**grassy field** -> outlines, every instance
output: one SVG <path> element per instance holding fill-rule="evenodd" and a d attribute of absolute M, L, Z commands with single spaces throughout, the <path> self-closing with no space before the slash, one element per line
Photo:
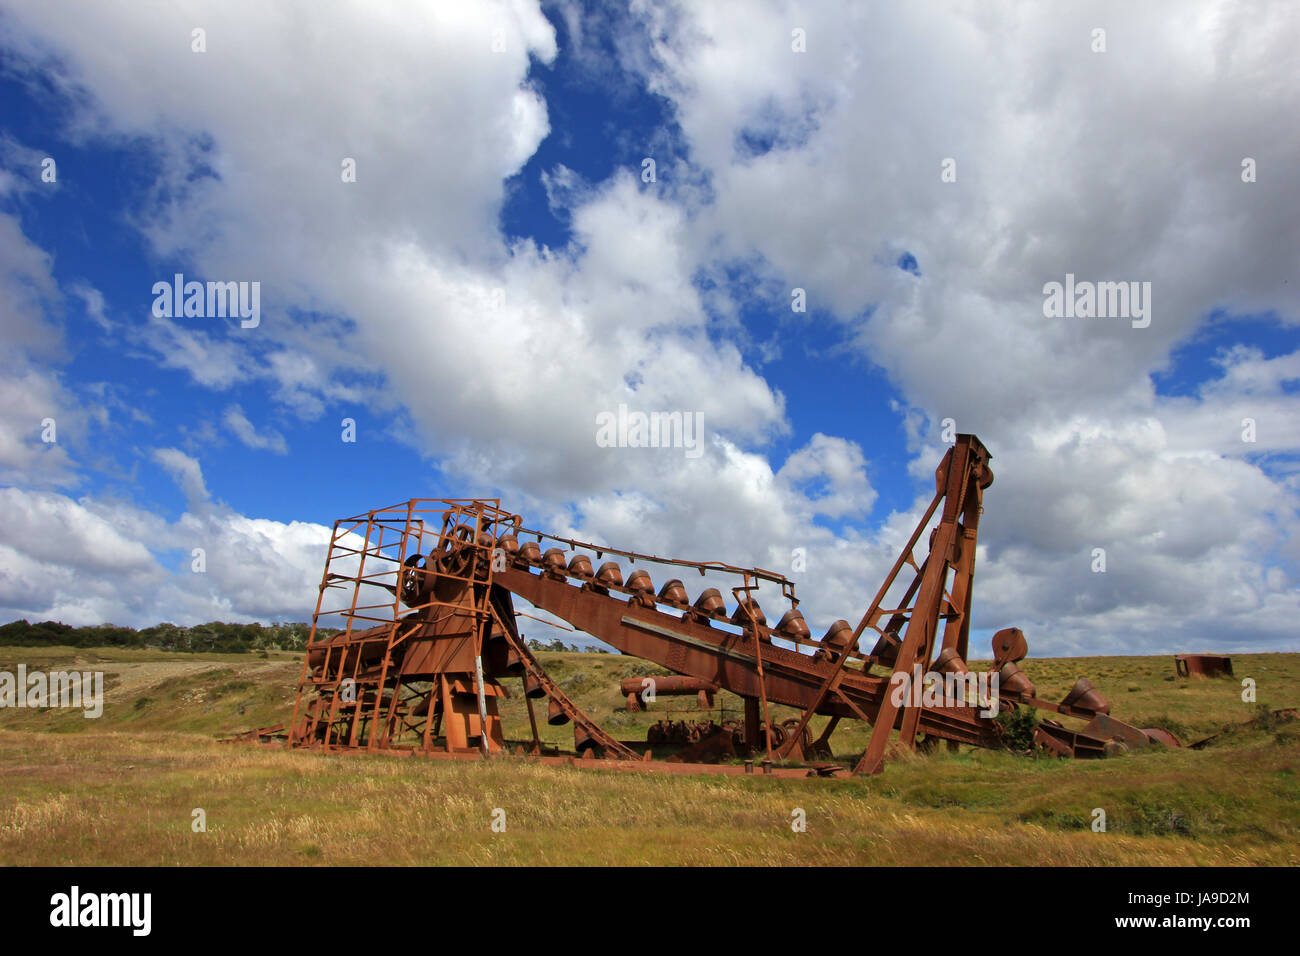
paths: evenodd
<path fill-rule="evenodd" d="M 0 862 L 8 864 L 659 864 L 752 865 L 1169 864 L 1300 865 L 1300 725 L 1258 719 L 1269 708 L 1300 705 L 1300 654 L 1234 656 L 1238 680 L 1176 680 L 1171 657 L 1029 660 L 1024 667 L 1046 699 L 1059 699 L 1078 676 L 1088 676 L 1111 701 L 1113 715 L 1141 726 L 1166 726 L 1186 742 L 1219 733 L 1204 750 L 1147 750 L 1103 761 L 1063 761 L 973 750 L 894 759 L 880 777 L 819 780 L 641 774 L 542 765 L 519 759 L 445 761 L 377 756 L 329 756 L 215 742 L 219 734 L 288 720 L 301 661 L 294 655 L 196 655 L 64 648 L 0 648 L 0 668 L 97 669 L 105 672 L 104 716 L 90 721 L 76 711 L 0 709 Z M 625 714 L 617 681 L 656 670 L 621 656 L 540 653 L 543 665 L 581 706 L 621 739 L 639 739 L 671 702 L 676 717 L 698 718 L 685 702 L 661 698 L 649 714 Z M 837 756 L 847 758 L 865 744 L 867 730 L 843 727 L 832 740 Z M 502 709 L 512 737 L 528 726 L 518 692 Z M 1259 705 L 1241 702 L 1241 677 L 1257 681 Z M 545 726 L 547 739 L 571 748 L 571 728 Z M 206 814 L 206 833 L 191 828 L 196 807 Z M 1091 829 L 1097 808 L 1106 811 L 1106 832 Z M 737 717 L 740 702 L 723 693 L 718 701 Z M 803 833 L 791 828 L 799 809 L 807 824 Z"/>

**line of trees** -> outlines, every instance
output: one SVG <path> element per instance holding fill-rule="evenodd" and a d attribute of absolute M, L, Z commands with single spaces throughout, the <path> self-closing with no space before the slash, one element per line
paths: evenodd
<path fill-rule="evenodd" d="M 46 621 L 33 624 L 23 618 L 0 626 L 0 646 L 37 646 L 114 647 L 152 649 L 176 652 L 245 653 L 267 650 L 303 651 L 310 634 L 310 623 L 295 623 L 262 625 L 215 622 L 187 627 L 164 623 L 141 629 L 104 624 L 95 626 L 74 627 L 60 622 Z M 527 643 L 532 650 L 601 653 L 609 653 L 605 648 L 567 645 L 561 640 L 546 642 L 528 639 Z M 337 633 L 337 629 L 320 629 L 316 638 Z"/>
<path fill-rule="evenodd" d="M 567 645 L 559 639 L 554 640 L 548 643 L 529 638 L 525 641 L 530 649 L 536 651 L 554 651 L 575 652 L 609 654 L 607 650 L 601 647 L 581 647 L 577 645 Z"/>
<path fill-rule="evenodd" d="M 139 630 L 110 624 L 76 627 L 53 621 L 34 623 L 21 619 L 0 626 L 0 646 L 56 646 L 145 648 L 179 652 L 242 653 L 270 650 L 299 651 L 305 649 L 310 630 L 310 624 L 296 623 L 263 625 L 216 622 L 187 627 L 164 623 Z"/>

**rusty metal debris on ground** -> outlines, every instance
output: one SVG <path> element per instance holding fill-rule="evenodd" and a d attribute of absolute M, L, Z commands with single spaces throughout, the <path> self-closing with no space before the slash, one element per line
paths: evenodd
<path fill-rule="evenodd" d="M 453 756 L 508 752 L 498 702 L 509 695 L 505 681 L 518 680 L 530 722 L 522 751 L 544 755 L 537 722 L 574 725 L 574 755 L 611 766 L 666 767 L 642 744 L 617 740 L 578 706 L 544 670 L 519 633 L 518 599 L 629 655 L 659 665 L 677 676 L 656 678 L 656 694 L 692 694 L 706 703 L 721 689 L 743 699 L 743 719 L 695 735 L 673 765 L 758 753 L 765 765 L 828 759 L 832 734 L 842 720 L 861 720 L 872 727 L 866 749 L 850 766 L 857 773 L 879 773 L 891 748 L 928 749 L 938 743 L 1002 747 L 1003 728 L 987 711 L 968 659 L 974 565 L 983 494 L 993 481 L 987 450 L 974 435 L 959 435 L 936 471 L 933 499 L 856 626 L 840 619 L 817 639 L 804 618 L 792 582 L 774 571 L 647 555 L 530 530 L 495 499 L 416 499 L 335 523 L 289 733 L 291 747 Z M 1001 708 L 1028 707 L 1090 722 L 1074 731 L 1053 720 L 1041 724 L 1041 745 L 1064 756 L 1100 756 L 1143 744 L 1178 745 L 1168 732 L 1135 728 L 1109 715 L 1110 706 L 1085 678 L 1058 703 L 1042 700 L 1018 664 L 1029 650 L 1023 632 L 1007 627 L 992 637 Z M 692 598 L 682 578 L 672 577 L 658 586 L 641 562 L 681 574 L 731 578 L 730 597 L 710 586 Z M 890 692 L 922 674 L 942 679 L 943 696 L 937 700 Z M 785 606 L 773 624 L 754 595 L 764 585 L 777 590 Z M 799 717 L 775 723 L 770 709 L 777 703 L 798 709 Z M 621 688 L 634 710 L 640 679 Z M 840 768 L 823 762 L 808 772 L 826 776 Z M 829 718 L 814 740 L 810 724 L 816 716 Z M 326 623 L 341 618 L 344 629 L 325 637 Z M 860 646 L 867 635 L 875 640 L 869 653 Z M 928 528 L 926 553 L 915 553 Z"/>
<path fill-rule="evenodd" d="M 1241 724 L 1224 730 L 1235 730 L 1239 727 L 1258 729 L 1270 729 L 1282 724 L 1300 720 L 1300 708 L 1292 707 L 1284 707 L 1269 711 L 1264 714 L 1260 714 Z M 1198 750 L 1202 749 L 1220 738 L 1225 731 L 1221 731 L 1188 745 L 1190 749 Z"/>
<path fill-rule="evenodd" d="M 275 725 L 237 733 L 221 738 L 221 742 L 250 742 L 267 743 L 285 740 L 287 736 L 285 723 Z"/>
<path fill-rule="evenodd" d="M 1225 677 L 1233 677 L 1233 671 L 1230 657 L 1201 654 L 1176 654 L 1175 658 L 1176 672 L 1179 677 L 1204 677 L 1208 678 Z"/>

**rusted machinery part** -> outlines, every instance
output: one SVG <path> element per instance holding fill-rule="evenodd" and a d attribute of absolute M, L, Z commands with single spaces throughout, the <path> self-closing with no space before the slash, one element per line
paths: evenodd
<path fill-rule="evenodd" d="M 992 647 L 994 655 L 994 663 L 999 668 L 1008 663 L 1017 663 L 1028 655 L 1028 645 L 1024 634 L 1019 628 L 1011 627 L 997 631 L 992 638 Z"/>
<path fill-rule="evenodd" d="M 798 731 L 800 722 L 798 718 L 789 718 L 782 722 L 780 726 L 783 739 L 788 739 Z M 810 731 L 805 727 L 802 731 L 802 751 L 807 754 L 813 743 Z"/>
<path fill-rule="evenodd" d="M 594 573 L 591 560 L 587 555 L 577 554 L 570 561 L 566 572 L 569 577 L 584 581 L 590 581 L 594 579 Z"/>
<path fill-rule="evenodd" d="M 597 572 L 595 580 L 597 584 L 605 588 L 619 588 L 623 586 L 623 578 L 621 568 L 616 562 L 609 561 L 602 564 Z"/>
<path fill-rule="evenodd" d="M 796 608 L 791 608 L 782 616 L 777 625 L 776 631 L 780 636 L 798 643 L 808 641 L 811 637 L 811 631 L 802 613 Z"/>
<path fill-rule="evenodd" d="M 792 718 L 779 723 L 774 723 L 770 732 L 771 745 L 774 749 L 782 745 L 797 727 L 799 722 L 797 718 Z M 767 728 L 766 721 L 759 723 L 759 740 L 761 741 Z M 810 736 L 805 729 L 804 738 L 807 743 L 811 742 Z M 759 750 L 763 749 L 760 744 Z"/>
<path fill-rule="evenodd" d="M 726 620 L 725 602 L 717 588 L 710 587 L 701 592 L 692 606 L 691 614 L 693 619 L 702 623 L 706 623 L 713 620 Z"/>
<path fill-rule="evenodd" d="M 853 627 L 846 621 L 842 619 L 833 623 L 821 640 L 820 645 L 812 656 L 815 661 L 833 663 L 853 645 Z"/>
<path fill-rule="evenodd" d="M 1176 673 L 1181 677 L 1200 677 L 1213 678 L 1234 676 L 1230 657 L 1213 655 L 1197 654 L 1175 654 Z"/>
<path fill-rule="evenodd" d="M 1110 705 L 1089 680 L 1081 677 L 1062 700 L 1059 706 L 1061 712 L 1075 716 L 1109 715 Z"/>
<path fill-rule="evenodd" d="M 999 693 L 1002 697 L 1013 700 L 1021 700 L 1028 701 L 1036 696 L 1036 687 L 1014 662 L 1008 662 L 1003 664 L 998 672 L 998 685 Z"/>
<path fill-rule="evenodd" d="M 572 701 L 546 673 L 528 648 L 514 637 L 506 627 L 504 636 L 518 654 L 526 672 L 549 698 L 547 722 L 553 726 L 565 724 L 571 720 L 575 723 L 575 733 L 581 730 L 581 740 L 584 749 L 594 749 L 602 755 L 627 760 L 638 760 L 642 758 L 607 733 Z"/>
<path fill-rule="evenodd" d="M 1180 743 L 1173 734 L 1162 728 L 1138 728 L 1105 714 L 1098 714 L 1080 730 L 1072 731 L 1055 721 L 1044 719 L 1035 728 L 1034 739 L 1036 744 L 1061 757 L 1087 758 L 1110 756 L 1151 746 L 1168 747 L 1179 747 Z"/>
<path fill-rule="evenodd" d="M 548 576 L 560 580 L 565 578 L 567 570 L 566 554 L 560 548 L 551 548 L 546 551 L 542 558 L 543 572 Z"/>
<path fill-rule="evenodd" d="M 517 535 L 511 532 L 506 532 L 498 537 L 496 547 L 500 549 L 501 555 L 507 562 L 513 562 L 517 558 L 520 546 Z"/>
<path fill-rule="evenodd" d="M 402 602 L 409 607 L 413 607 L 423 603 L 422 596 L 427 593 L 427 589 L 431 579 L 427 574 L 428 564 L 426 556 L 421 553 L 416 553 L 407 557 L 403 565 L 400 588 Z"/>
<path fill-rule="evenodd" d="M 1127 748 L 1122 742 L 1110 746 L 1106 739 L 1095 737 L 1085 733 L 1070 730 L 1058 722 L 1045 718 L 1034 728 L 1034 744 L 1060 757 L 1070 757 L 1078 759 L 1111 756 Z"/>
<path fill-rule="evenodd" d="M 466 577 L 474 565 L 478 550 L 476 546 L 478 531 L 471 525 L 462 523 L 455 526 L 450 534 L 441 537 L 438 544 L 430 556 L 430 564 L 440 572 L 453 577 Z"/>
<path fill-rule="evenodd" d="M 1152 743 L 1168 747 L 1175 748 L 1182 746 L 1176 736 L 1166 729 L 1160 728 L 1143 728 L 1143 732 Z"/>
<path fill-rule="evenodd" d="M 937 657 L 934 664 L 933 670 L 940 674 L 947 674 L 962 675 L 970 672 L 968 666 L 955 648 L 945 648 Z"/>
<path fill-rule="evenodd" d="M 605 750 L 601 743 L 592 734 L 587 726 L 581 723 L 574 723 L 575 751 L 580 757 L 590 751 L 597 756 L 604 756 Z"/>
<path fill-rule="evenodd" d="M 699 678 L 676 675 L 648 675 L 643 677 L 637 676 L 625 678 L 620 683 L 620 694 L 640 694 L 648 688 L 656 695 L 671 696 L 694 695 L 702 691 L 714 693 L 720 689 L 717 682 Z"/>
<path fill-rule="evenodd" d="M 714 724 L 711 729 L 701 729 L 694 743 L 678 753 L 667 758 L 670 763 L 717 763 L 721 761 L 735 758 L 738 754 L 735 736 L 729 730 Z"/>
<path fill-rule="evenodd" d="M 675 578 L 665 582 L 658 594 L 658 602 L 683 609 L 690 606 L 689 600 L 685 586 L 681 580 Z"/>
<path fill-rule="evenodd" d="M 870 659 L 884 666 L 893 667 L 896 663 L 898 652 L 902 642 L 897 632 L 892 629 L 893 621 L 879 636 L 870 654 Z"/>
<path fill-rule="evenodd" d="M 724 729 L 710 719 L 697 721 L 673 720 L 665 717 L 647 729 L 647 743 L 654 745 L 686 745 L 695 743 Z"/>
<path fill-rule="evenodd" d="M 638 569 L 631 574 L 625 586 L 628 591 L 632 593 L 633 599 L 642 606 L 653 608 L 655 594 L 653 582 L 648 572 L 643 569 Z"/>
<path fill-rule="evenodd" d="M 281 723 L 276 725 L 239 732 L 218 738 L 218 742 L 224 743 L 239 742 L 254 742 L 267 743 L 278 740 L 284 740 L 287 736 L 285 723 Z"/>
<path fill-rule="evenodd" d="M 532 673 L 526 673 L 524 679 L 524 689 L 525 697 L 532 699 L 540 699 L 546 697 L 546 692 L 542 685 L 540 680 Z"/>
<path fill-rule="evenodd" d="M 756 626 L 760 628 L 766 626 L 766 617 L 756 599 L 748 595 L 739 602 L 730 619 L 730 623 L 739 627 L 752 629 Z"/>
<path fill-rule="evenodd" d="M 306 663 L 310 672 L 317 673 L 331 659 L 336 666 L 342 661 L 342 666 L 349 672 L 357 668 L 370 668 L 382 659 L 387 650 L 389 628 L 381 626 L 364 630 L 341 631 L 333 636 L 315 642 L 306 653 Z"/>

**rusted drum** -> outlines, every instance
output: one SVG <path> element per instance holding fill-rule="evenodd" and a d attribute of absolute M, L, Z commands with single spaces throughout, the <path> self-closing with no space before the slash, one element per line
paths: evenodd
<path fill-rule="evenodd" d="M 655 695 L 671 696 L 696 694 L 701 691 L 712 693 L 719 689 L 719 683 L 705 679 L 681 675 L 673 675 L 661 676 L 648 675 L 624 678 L 620 683 L 621 693 L 640 693 L 647 688 L 646 681 L 651 681 Z"/>

